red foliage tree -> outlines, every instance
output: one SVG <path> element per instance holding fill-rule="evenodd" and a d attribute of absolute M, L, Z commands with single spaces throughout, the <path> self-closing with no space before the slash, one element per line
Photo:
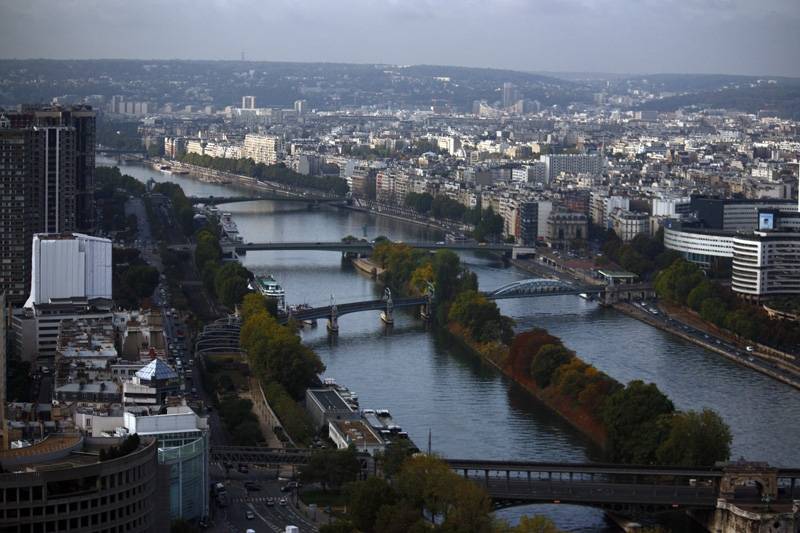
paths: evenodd
<path fill-rule="evenodd" d="M 517 334 L 512 343 L 509 352 L 509 356 L 507 364 L 513 378 L 527 383 L 531 383 L 530 371 L 531 363 L 535 355 L 541 347 L 547 344 L 562 344 L 561 339 L 549 334 L 545 329 L 533 329 L 533 330 Z"/>

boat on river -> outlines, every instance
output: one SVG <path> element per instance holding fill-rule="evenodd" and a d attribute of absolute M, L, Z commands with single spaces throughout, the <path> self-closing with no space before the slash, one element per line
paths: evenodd
<path fill-rule="evenodd" d="M 262 295 L 276 300 L 279 311 L 285 309 L 285 291 L 282 287 L 270 274 L 266 276 L 256 276 L 253 282 L 251 282 L 251 289 L 255 289 Z"/>

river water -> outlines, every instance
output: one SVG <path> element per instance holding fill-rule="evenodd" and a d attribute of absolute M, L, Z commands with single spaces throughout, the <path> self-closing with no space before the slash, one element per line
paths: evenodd
<path fill-rule="evenodd" d="M 446 343 L 408 313 L 397 312 L 393 329 L 386 330 L 376 312 L 345 315 L 339 319 L 340 333 L 334 342 L 328 338 L 322 320 L 319 328 L 302 331 L 303 340 L 315 349 L 327 367 L 326 374 L 358 393 L 362 408 L 388 409 L 421 449 L 426 447 L 430 430 L 432 449 L 446 457 L 554 461 L 580 461 L 598 458 L 597 451 L 587 439 L 491 367 Z M 623 383 L 636 378 L 655 383 L 682 409 L 713 408 L 725 418 L 733 433 L 733 457 L 767 461 L 774 465 L 800 465 L 800 392 L 618 312 L 571 296 L 500 301 L 501 311 L 517 320 L 518 330 L 541 326 L 559 337 L 582 358 Z M 290 203 L 262 201 L 230 204 L 220 208 L 233 214 L 245 242 L 288 241 L 334 241 L 350 234 L 371 239 L 383 234 L 395 240 L 440 240 L 441 235 L 417 225 L 334 208 L 309 211 Z M 339 303 L 377 297 L 379 292 L 374 282 L 341 260 L 340 253 L 303 251 L 249 252 L 242 263 L 257 274 L 271 273 L 285 288 L 288 303 L 326 304 L 333 297 Z M 612 531 L 602 511 L 587 508 L 553 505 L 520 507 L 499 513 L 510 521 L 525 513 L 546 513 L 563 529 L 574 531 Z M 469 252 L 461 257 L 478 276 L 481 289 L 488 290 L 529 276 L 524 272 Z M 138 178 L 178 182 L 188 195 L 235 195 L 244 192 L 231 186 L 206 184 L 185 176 L 170 176 L 138 165 L 122 166 L 122 171 Z M 108 160 L 98 158 L 98 164 L 110 164 Z"/>

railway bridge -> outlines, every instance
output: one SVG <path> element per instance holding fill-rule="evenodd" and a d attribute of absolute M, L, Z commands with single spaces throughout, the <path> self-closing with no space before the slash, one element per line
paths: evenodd
<path fill-rule="evenodd" d="M 536 462 L 444 458 L 453 471 L 483 487 L 491 498 L 495 509 L 539 503 L 571 504 L 596 507 L 625 516 L 633 517 L 680 509 L 710 511 L 718 507 L 720 500 L 742 506 L 762 505 L 765 500 L 775 507 L 796 506 L 800 498 L 800 468 L 776 468 L 764 463 L 738 461 L 705 468 L 646 465 L 626 465 L 594 463 Z M 307 464 L 314 450 L 305 449 L 274 449 L 257 447 L 217 446 L 210 449 L 210 462 L 244 463 L 274 466 Z M 376 466 L 366 454 L 360 454 L 365 476 Z"/>

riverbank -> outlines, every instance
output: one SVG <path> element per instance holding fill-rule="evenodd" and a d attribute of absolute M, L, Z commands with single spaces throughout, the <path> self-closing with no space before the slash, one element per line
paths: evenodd
<path fill-rule="evenodd" d="M 352 263 L 356 269 L 363 273 L 368 275 L 373 278 L 377 278 L 386 271 L 381 267 L 366 257 L 358 257 L 352 259 Z"/>
<path fill-rule="evenodd" d="M 756 352 L 748 352 L 745 356 L 737 355 L 742 348 L 734 351 L 727 349 L 726 345 L 737 346 L 739 341 L 723 334 L 716 328 L 704 327 L 702 319 L 690 320 L 671 306 L 659 304 L 661 308 L 666 307 L 669 314 L 665 314 L 669 321 L 665 322 L 662 318 L 653 315 L 629 303 L 621 302 L 611 306 L 616 310 L 643 323 L 675 335 L 689 342 L 718 354 L 735 363 L 754 370 L 800 390 L 800 369 L 788 362 L 785 356 L 771 355 L 769 349 L 758 344 Z M 563 277 L 565 273 L 552 270 L 546 266 L 526 260 L 512 259 L 510 264 L 533 275 Z M 579 277 L 572 272 L 570 281 L 582 281 Z M 686 331 L 685 326 L 690 326 L 692 330 Z M 676 320 L 673 316 L 680 316 L 681 320 Z"/>
<path fill-rule="evenodd" d="M 714 337 L 702 338 L 689 334 L 680 327 L 680 323 L 669 324 L 659 319 L 629 303 L 618 303 L 613 306 L 616 310 L 658 329 L 668 332 L 703 348 L 716 353 L 740 365 L 750 368 L 790 386 L 800 390 L 800 377 L 796 378 L 784 375 L 766 366 L 756 358 L 771 359 L 762 355 L 743 357 L 733 354 L 719 345 Z"/>
<path fill-rule="evenodd" d="M 503 354 L 495 353 L 493 358 L 485 353 L 485 347 L 474 341 L 464 329 L 457 324 L 452 323 L 443 329 L 450 338 L 460 346 L 499 371 L 506 377 L 521 387 L 533 397 L 559 416 L 588 438 L 601 449 L 606 449 L 607 435 L 605 429 L 585 410 L 573 405 L 573 401 L 569 398 L 550 393 L 537 386 L 532 380 L 524 380 L 514 374 L 511 369 L 498 363 L 494 357 L 498 357 L 504 359 L 508 358 L 509 347 L 495 347 L 494 350 L 503 350 Z"/>
<path fill-rule="evenodd" d="M 432 220 L 424 220 L 397 215 L 378 210 L 373 208 L 343 204 L 337 204 L 334 206 L 343 209 L 358 212 L 370 214 L 377 216 L 409 223 L 430 229 L 434 229 L 446 233 L 451 230 L 443 225 Z"/>

